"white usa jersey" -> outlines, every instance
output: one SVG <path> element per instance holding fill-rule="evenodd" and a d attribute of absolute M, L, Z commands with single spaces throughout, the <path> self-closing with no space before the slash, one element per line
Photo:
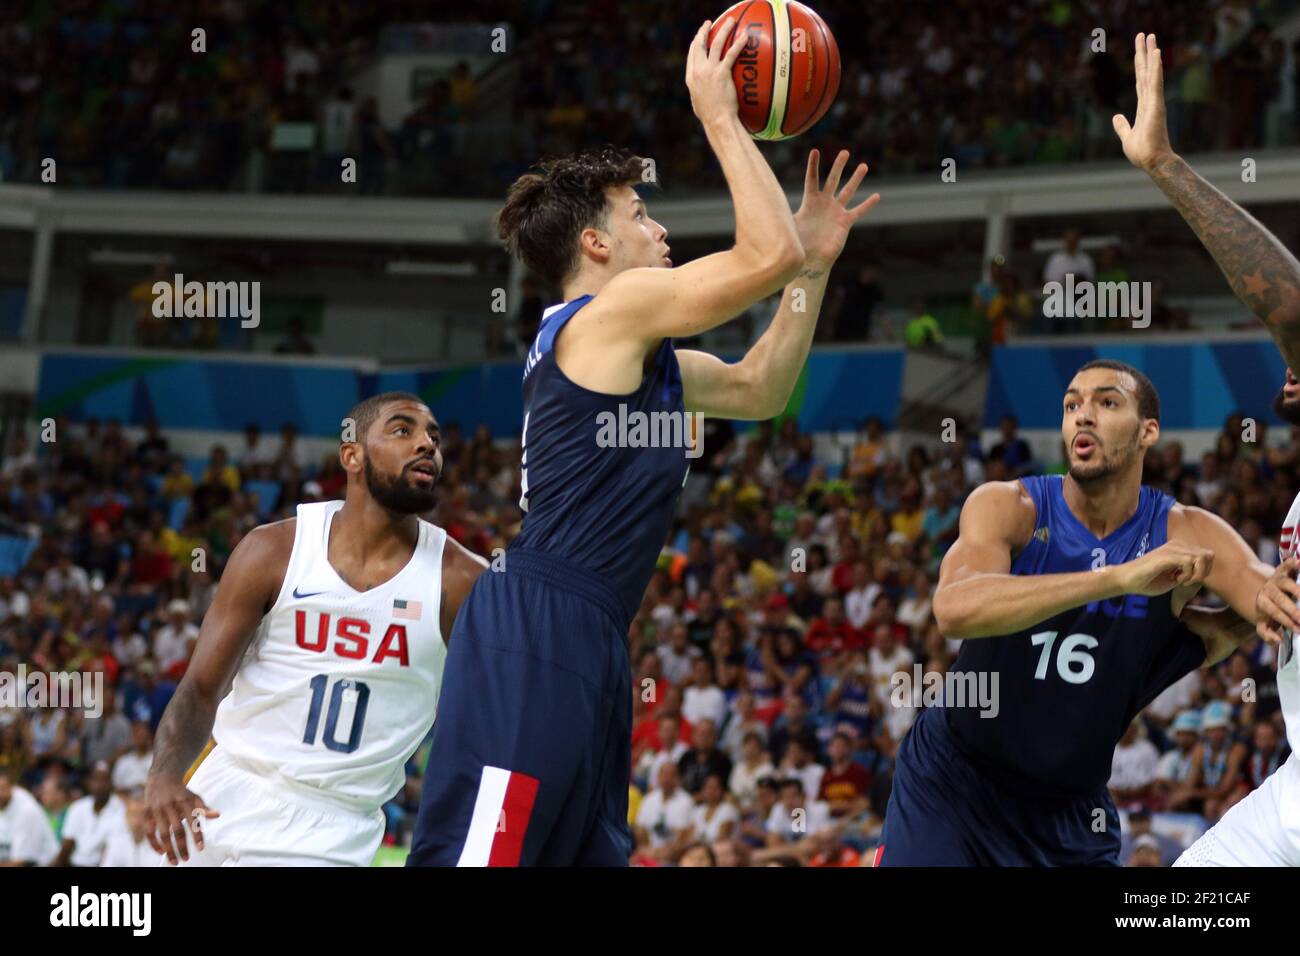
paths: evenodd
<path fill-rule="evenodd" d="M 421 519 L 418 541 L 409 563 L 389 581 L 362 593 L 345 583 L 327 560 L 330 525 L 342 501 L 299 504 L 293 549 L 278 598 L 261 623 L 226 696 L 218 708 L 213 733 L 217 746 L 252 772 L 286 788 L 366 813 L 376 811 L 405 784 L 404 766 L 433 724 L 446 654 L 439 623 L 445 531 Z"/>
<path fill-rule="evenodd" d="M 1280 704 L 1286 726 L 1288 742 L 1293 752 L 1300 753 L 1300 664 L 1297 660 L 1294 647 L 1295 637 L 1289 629 L 1283 629 L 1283 638 L 1278 653 L 1278 667 L 1277 682 Z M 1279 540 L 1280 560 L 1300 556 L 1297 527 L 1300 522 L 1300 495 L 1296 496 L 1286 517 Z"/>

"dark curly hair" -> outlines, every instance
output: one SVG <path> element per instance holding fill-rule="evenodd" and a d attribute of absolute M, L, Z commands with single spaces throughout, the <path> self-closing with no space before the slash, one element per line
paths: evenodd
<path fill-rule="evenodd" d="M 607 211 L 606 189 L 638 183 L 642 178 L 643 163 L 641 158 L 627 151 L 608 146 L 565 157 L 545 160 L 516 180 L 508 190 L 506 202 L 497 217 L 498 234 L 513 255 L 544 280 L 558 287 L 577 268 L 579 253 L 579 235 L 587 227 L 603 228 Z"/>

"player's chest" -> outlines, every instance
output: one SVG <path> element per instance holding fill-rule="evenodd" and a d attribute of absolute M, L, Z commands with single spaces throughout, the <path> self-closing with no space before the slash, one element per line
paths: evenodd
<path fill-rule="evenodd" d="M 281 663 L 318 669 L 324 665 L 334 673 L 379 672 L 396 677 L 425 675 L 439 672 L 446 650 L 437 621 L 437 603 L 393 596 L 390 592 L 374 600 L 298 601 L 272 614 L 260 653 Z"/>

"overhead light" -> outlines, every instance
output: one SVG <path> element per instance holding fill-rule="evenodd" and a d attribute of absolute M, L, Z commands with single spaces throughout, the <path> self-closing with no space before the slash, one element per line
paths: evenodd
<path fill-rule="evenodd" d="M 391 275 L 413 275 L 459 277 L 471 276 L 477 274 L 474 264 L 470 262 L 454 263 L 430 261 L 404 260 L 392 260 L 387 263 L 386 272 Z"/>
<path fill-rule="evenodd" d="M 1080 249 L 1100 249 L 1123 244 L 1123 240 L 1118 235 L 1102 235 L 1081 237 L 1078 245 Z M 1059 250 L 1065 246 L 1062 238 L 1041 238 L 1033 241 L 1030 249 L 1035 253 L 1047 253 Z"/>
<path fill-rule="evenodd" d="M 175 258 L 173 254 L 164 252 L 132 251 L 115 250 L 110 248 L 94 249 L 90 254 L 89 259 L 91 263 L 121 265 L 169 265 L 173 263 Z"/>

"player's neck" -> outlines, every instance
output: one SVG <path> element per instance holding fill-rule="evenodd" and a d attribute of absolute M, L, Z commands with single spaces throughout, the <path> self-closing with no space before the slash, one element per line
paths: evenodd
<path fill-rule="evenodd" d="M 605 270 L 583 267 L 573 279 L 565 283 L 562 288 L 563 301 L 567 303 L 586 295 L 595 296 L 612 280 L 617 273 Z"/>
<path fill-rule="evenodd" d="M 413 514 L 399 514 L 383 507 L 370 496 L 349 496 L 332 521 L 330 539 L 327 545 L 337 547 L 337 553 L 345 553 L 363 564 L 372 559 L 382 559 L 394 555 L 409 554 L 418 538 L 419 530 L 418 516 Z"/>
<path fill-rule="evenodd" d="M 1083 486 L 1067 473 L 1063 481 L 1062 492 L 1067 505 L 1078 520 L 1097 538 L 1103 538 L 1115 531 L 1137 511 L 1141 493 L 1140 472 L 1129 470 Z"/>

